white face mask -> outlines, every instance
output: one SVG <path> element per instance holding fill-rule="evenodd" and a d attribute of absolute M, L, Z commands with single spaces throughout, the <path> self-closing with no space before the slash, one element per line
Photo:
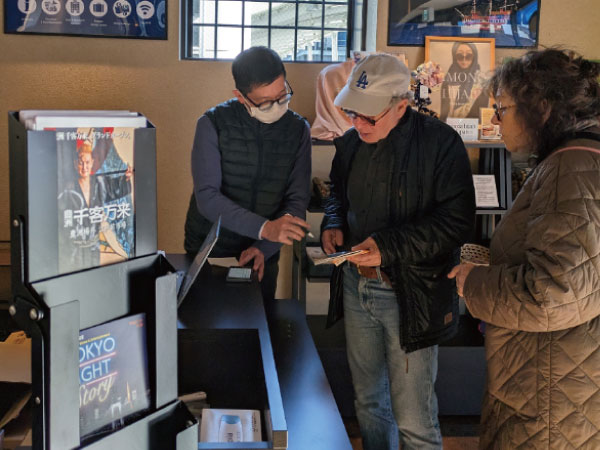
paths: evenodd
<path fill-rule="evenodd" d="M 267 124 L 273 123 L 277 121 L 287 112 L 289 103 L 279 104 L 276 102 L 266 111 L 260 111 L 257 107 L 251 106 L 247 103 L 246 104 L 249 110 L 250 116 L 255 118 L 261 122 Z"/>

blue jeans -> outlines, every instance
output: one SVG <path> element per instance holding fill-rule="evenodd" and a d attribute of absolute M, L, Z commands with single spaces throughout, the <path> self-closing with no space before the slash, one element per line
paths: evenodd
<path fill-rule="evenodd" d="M 355 407 L 365 450 L 398 450 L 399 440 L 403 450 L 414 449 L 442 449 L 442 441 L 437 414 L 438 410 L 434 386 L 437 373 L 438 346 L 434 346 L 409 353 L 404 352 L 400 346 L 399 310 L 395 294 L 388 283 L 359 276 L 355 265 L 347 263 L 344 269 L 344 315 L 348 357 L 355 393 Z"/>

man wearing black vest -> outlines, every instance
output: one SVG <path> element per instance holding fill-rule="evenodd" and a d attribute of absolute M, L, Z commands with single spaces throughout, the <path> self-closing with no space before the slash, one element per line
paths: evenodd
<path fill-rule="evenodd" d="M 237 55 L 232 65 L 232 71 L 235 84 L 235 97 L 210 109 L 198 120 L 192 153 L 192 171 L 194 187 L 185 223 L 185 250 L 193 255 L 197 252 L 214 221 L 221 215 L 222 228 L 219 239 L 211 254 L 215 257 L 237 257 L 241 266 L 250 265 L 257 274 L 265 299 L 273 299 L 275 294 L 280 246 L 303 238 L 309 226 L 304 220 L 310 196 L 311 150 L 309 124 L 299 115 L 287 108 L 293 92 L 287 80 L 284 66 L 276 52 L 265 47 L 253 47 Z"/>
<path fill-rule="evenodd" d="M 326 205 L 322 231 L 322 245 L 327 254 L 342 248 L 369 252 L 349 258 L 351 264 L 344 264 L 342 275 L 343 299 L 347 352 L 356 398 L 355 405 L 365 450 L 397 450 L 400 442 L 403 449 L 442 449 L 434 386 L 437 373 L 437 344 L 455 335 L 458 318 L 458 300 L 455 284 L 445 276 L 458 260 L 460 246 L 470 237 L 475 217 L 474 191 L 468 156 L 460 137 L 453 129 L 436 119 L 417 113 L 408 106 L 410 72 L 395 56 L 379 54 L 368 56 L 357 64 L 335 102 L 352 120 L 353 128 L 334 141 L 336 151 L 331 170 L 331 195 Z"/>

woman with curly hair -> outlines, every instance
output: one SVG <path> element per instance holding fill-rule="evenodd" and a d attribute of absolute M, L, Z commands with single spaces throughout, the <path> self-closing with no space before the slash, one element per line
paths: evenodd
<path fill-rule="evenodd" d="M 496 102 L 494 123 L 499 124 L 507 149 L 512 152 L 533 152 L 539 162 L 524 184 L 511 209 L 499 224 L 491 240 L 489 266 L 459 265 L 447 276 L 456 278 L 457 288 L 472 315 L 486 322 L 487 385 L 482 414 L 480 449 L 574 449 L 600 449 L 600 129 L 599 124 L 600 106 L 599 65 L 567 51 L 549 49 L 531 52 L 498 68 L 491 80 L 491 88 Z"/>

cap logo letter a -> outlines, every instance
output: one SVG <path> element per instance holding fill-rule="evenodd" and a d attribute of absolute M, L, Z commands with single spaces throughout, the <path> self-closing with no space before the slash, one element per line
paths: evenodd
<path fill-rule="evenodd" d="M 357 87 L 362 89 L 366 89 L 366 87 L 369 83 L 367 79 L 367 76 L 366 71 L 363 71 L 358 80 L 357 81 L 356 85 Z"/>

